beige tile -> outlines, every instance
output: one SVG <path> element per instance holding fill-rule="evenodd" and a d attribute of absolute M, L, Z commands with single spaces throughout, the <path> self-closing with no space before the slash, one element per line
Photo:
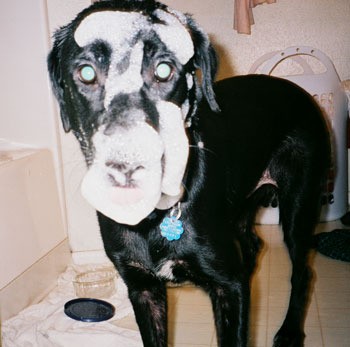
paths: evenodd
<path fill-rule="evenodd" d="M 279 247 L 274 247 L 271 249 L 270 260 L 270 266 L 274 263 L 290 265 L 290 260 L 288 252 L 286 248 L 281 246 L 277 246 Z"/>
<path fill-rule="evenodd" d="M 207 293 L 202 290 L 202 289 L 195 287 L 183 287 L 178 289 L 178 298 L 177 300 L 178 304 L 189 305 L 207 305 L 207 306 L 211 305 L 210 299 Z"/>
<path fill-rule="evenodd" d="M 350 330 L 350 309 L 341 309 L 321 308 L 323 309 L 319 309 L 320 320 L 321 324 L 322 327 L 337 328 L 349 328 Z"/>
<path fill-rule="evenodd" d="M 214 331 L 212 338 L 211 345 L 209 346 L 213 347 L 217 347 L 217 338 L 215 330 Z"/>
<path fill-rule="evenodd" d="M 283 322 L 288 308 L 288 304 L 280 306 L 269 306 L 268 315 L 268 325 L 269 327 L 274 326 L 278 326 L 282 325 Z M 306 317 L 305 326 L 312 327 L 319 327 L 320 325 L 319 315 L 316 304 L 315 303 L 311 303 L 308 309 Z"/>
<path fill-rule="evenodd" d="M 270 292 L 269 299 L 268 322 L 268 326 L 277 326 L 282 325 L 284 319 L 287 312 L 288 307 L 289 303 L 289 292 Z M 315 327 L 320 325 L 319 316 L 317 305 L 314 296 L 312 296 L 312 299 L 309 305 L 306 317 L 305 326 Z"/>
<path fill-rule="evenodd" d="M 341 292 L 349 292 L 350 281 L 349 277 L 318 277 L 315 283 L 315 288 L 316 292 L 327 292 L 332 291 L 336 296 L 336 293 Z"/>
<path fill-rule="evenodd" d="M 250 314 L 250 326 L 267 326 L 267 323 L 268 311 L 266 308 L 256 307 L 251 307 Z"/>
<path fill-rule="evenodd" d="M 269 291 L 272 292 L 289 292 L 291 288 L 291 284 L 289 278 L 286 277 L 284 278 L 277 277 L 272 274 L 270 274 L 269 287 Z"/>
<path fill-rule="evenodd" d="M 350 309 L 350 291 L 324 291 L 318 290 L 316 291 L 317 301 L 318 307 L 321 309 Z"/>
<path fill-rule="evenodd" d="M 282 262 L 276 262 L 278 261 L 272 262 L 270 264 L 270 277 L 274 277 L 286 280 L 289 282 L 291 275 L 292 271 L 292 269 L 291 265 L 288 259 L 288 263 Z"/>
<path fill-rule="evenodd" d="M 205 305 L 189 305 L 177 304 L 170 313 L 169 318 L 170 321 L 185 323 L 206 324 L 213 323 L 213 315 L 212 311 L 211 306 Z"/>
<path fill-rule="evenodd" d="M 266 347 L 267 328 L 265 324 L 260 326 L 251 326 L 250 329 L 248 343 L 248 347 Z"/>
<path fill-rule="evenodd" d="M 280 326 L 278 325 L 276 326 L 269 326 L 267 331 L 266 340 L 266 346 L 270 346 L 269 347 L 273 345 L 273 339 L 278 330 L 279 330 Z"/>
<path fill-rule="evenodd" d="M 249 331 L 248 342 L 248 347 L 266 347 L 266 343 L 267 327 L 265 326 L 251 326 Z M 215 332 L 213 338 L 212 342 L 211 347 L 217 347 L 217 340 Z"/>
<path fill-rule="evenodd" d="M 308 310 L 306 317 L 305 323 L 305 327 L 310 328 L 316 327 L 320 327 L 320 319 L 319 315 L 318 310 L 313 308 L 314 307 L 310 307 Z"/>
<path fill-rule="evenodd" d="M 335 229 L 342 228 L 344 228 L 344 226 L 339 219 L 334 221 L 332 221 L 325 223 L 319 223 L 316 228 L 315 233 L 326 232 L 331 231 Z"/>
<path fill-rule="evenodd" d="M 287 307 L 275 307 L 272 309 L 270 308 L 268 312 L 268 318 L 267 316 L 268 322 L 268 327 L 270 331 L 271 327 L 277 327 L 281 326 L 285 317 L 287 311 Z"/>
<path fill-rule="evenodd" d="M 347 277 L 349 280 L 350 276 L 350 263 L 346 262 L 342 262 L 325 256 L 317 252 L 314 259 L 314 268 L 316 272 L 317 278 L 323 277 L 330 278 L 340 277 L 341 278 Z"/>
<path fill-rule="evenodd" d="M 349 346 L 350 336 L 350 330 L 347 328 L 322 328 L 323 339 L 324 343 L 324 347 L 347 347 Z"/>
<path fill-rule="evenodd" d="M 169 303 L 171 303 L 175 304 L 177 301 L 179 294 L 180 291 L 179 288 L 175 287 L 173 288 L 167 288 L 167 298 Z"/>
<path fill-rule="evenodd" d="M 214 330 L 214 325 L 210 324 L 180 323 L 178 321 L 173 327 L 169 327 L 169 343 L 172 343 L 175 347 L 179 344 L 187 344 L 192 346 L 201 345 L 205 345 L 210 346 Z"/>
<path fill-rule="evenodd" d="M 323 347 L 323 341 L 321 329 L 319 326 L 315 327 L 306 326 L 305 329 L 306 338 L 305 339 L 305 347 Z M 337 346 L 332 346 L 335 347 Z"/>
<path fill-rule="evenodd" d="M 167 289 L 168 313 L 169 318 L 173 311 L 175 306 L 177 305 L 178 299 L 178 290 L 176 289 L 171 288 L 170 290 L 169 288 Z"/>
<path fill-rule="evenodd" d="M 284 244 L 283 237 L 283 233 L 278 225 L 273 225 L 270 231 L 270 237 L 269 244 L 272 246 L 279 246 Z"/>
<path fill-rule="evenodd" d="M 251 286 L 251 306 L 256 306 L 263 307 L 267 308 L 268 300 L 268 289 L 269 281 L 268 274 L 266 271 L 265 274 L 257 274 L 253 279 Z"/>

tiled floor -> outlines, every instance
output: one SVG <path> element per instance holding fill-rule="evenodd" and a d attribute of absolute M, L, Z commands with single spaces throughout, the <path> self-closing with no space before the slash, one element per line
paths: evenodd
<path fill-rule="evenodd" d="M 314 266 L 317 277 L 306 323 L 306 338 L 305 347 L 350 347 L 350 263 L 341 262 L 316 254 L 314 260 Z M 265 242 L 265 246 L 259 260 L 259 266 L 252 285 L 252 302 L 250 346 L 260 347 L 271 346 L 273 337 L 284 317 L 290 288 L 289 283 L 290 266 L 288 257 L 282 242 L 282 235 L 279 230 L 278 226 L 258 226 L 258 232 Z M 197 288 L 190 287 L 168 289 L 169 301 L 169 342 L 171 347 L 212 347 L 217 346 L 210 303 L 207 295 Z M 319 232 L 324 229 L 331 230 L 339 225 L 332 223 L 327 223 L 319 226 Z"/>

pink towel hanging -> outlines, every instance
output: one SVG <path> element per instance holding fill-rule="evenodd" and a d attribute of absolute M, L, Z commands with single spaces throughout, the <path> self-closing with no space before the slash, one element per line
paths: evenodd
<path fill-rule="evenodd" d="M 260 4 L 265 3 L 271 4 L 276 2 L 276 0 L 235 0 L 234 7 L 234 29 L 239 33 L 247 34 L 251 34 L 250 26 L 254 24 L 254 19 L 253 15 L 252 8 Z"/>

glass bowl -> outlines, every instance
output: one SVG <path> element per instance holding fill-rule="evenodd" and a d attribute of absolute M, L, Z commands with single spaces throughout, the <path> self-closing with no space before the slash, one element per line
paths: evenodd
<path fill-rule="evenodd" d="M 75 292 L 78 297 L 87 298 L 107 298 L 114 294 L 115 290 L 115 283 L 116 273 L 114 270 L 106 269 L 97 270 L 89 271 L 78 274 L 73 282 Z"/>

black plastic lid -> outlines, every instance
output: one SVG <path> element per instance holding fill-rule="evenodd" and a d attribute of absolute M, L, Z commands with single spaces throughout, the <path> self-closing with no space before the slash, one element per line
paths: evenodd
<path fill-rule="evenodd" d="M 87 298 L 80 298 L 69 301 L 65 304 L 64 309 L 65 314 L 71 318 L 79 321 L 88 322 L 99 322 L 107 320 L 113 317 L 115 312 L 114 306 L 107 302 L 102 300 Z"/>

